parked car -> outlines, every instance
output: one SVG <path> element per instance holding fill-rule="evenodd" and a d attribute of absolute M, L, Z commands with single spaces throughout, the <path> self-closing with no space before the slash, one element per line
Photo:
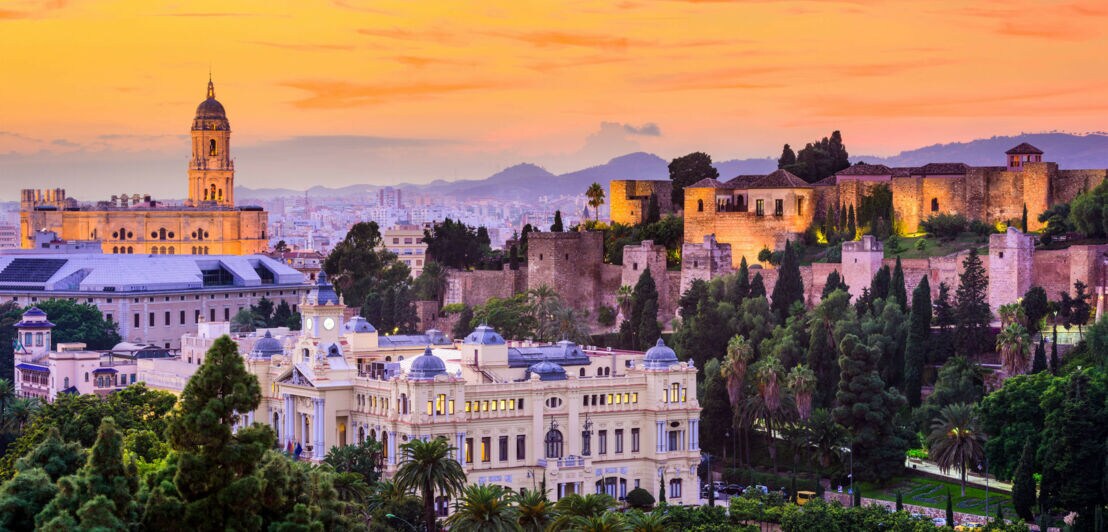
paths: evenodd
<path fill-rule="evenodd" d="M 933 526 L 934 525 L 938 527 L 944 527 L 948 524 L 947 523 L 946 519 L 942 517 L 936 517 L 932 519 Z"/>
<path fill-rule="evenodd" d="M 796 501 L 797 505 L 802 506 L 813 500 L 817 498 L 816 492 L 812 491 L 798 491 Z"/>

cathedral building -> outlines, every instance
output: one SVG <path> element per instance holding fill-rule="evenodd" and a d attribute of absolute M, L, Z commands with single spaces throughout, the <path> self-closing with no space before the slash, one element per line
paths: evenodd
<path fill-rule="evenodd" d="M 165 206 L 140 194 L 112 196 L 110 200 L 85 205 L 67 197 L 64 189 L 34 190 L 25 188 L 21 193 L 21 247 L 33 248 L 36 233 L 47 231 L 56 233 L 59 239 L 70 241 L 99 241 L 105 254 L 164 254 L 241 255 L 263 252 L 268 248 L 267 228 L 268 214 L 259 207 L 246 206 L 236 207 L 234 201 L 234 163 L 230 150 L 230 126 L 224 107 L 215 97 L 214 84 L 209 80 L 206 97 L 198 106 L 191 128 L 192 154 L 188 167 L 188 198 L 183 205 Z"/>

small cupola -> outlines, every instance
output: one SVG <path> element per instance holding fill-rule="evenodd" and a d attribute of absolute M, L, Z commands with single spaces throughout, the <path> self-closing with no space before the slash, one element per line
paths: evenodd
<path fill-rule="evenodd" d="M 1021 170 L 1026 163 L 1035 163 L 1042 162 L 1043 151 L 1028 143 L 1024 142 L 1007 151 L 1007 167 L 1009 171 L 1017 170 Z"/>

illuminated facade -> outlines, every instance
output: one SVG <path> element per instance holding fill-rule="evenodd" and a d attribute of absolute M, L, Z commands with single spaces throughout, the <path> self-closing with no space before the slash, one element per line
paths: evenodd
<path fill-rule="evenodd" d="M 182 206 L 164 206 L 146 196 L 125 194 L 94 204 L 82 205 L 67 196 L 64 189 L 34 190 L 25 188 L 21 194 L 21 217 L 20 241 L 23 248 L 33 248 L 37 231 L 52 231 L 62 240 L 100 240 L 104 254 L 213 254 L 242 255 L 263 252 L 268 248 L 267 230 L 268 214 L 259 207 L 236 207 L 234 203 L 234 163 L 230 151 L 230 126 L 223 106 L 215 98 L 214 84 L 209 80 L 206 99 L 198 107 L 191 129 L 192 153 L 188 167 L 188 198 Z"/>

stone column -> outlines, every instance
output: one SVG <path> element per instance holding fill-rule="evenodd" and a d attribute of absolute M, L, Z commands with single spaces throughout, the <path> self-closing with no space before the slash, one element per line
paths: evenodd
<path fill-rule="evenodd" d="M 397 436 L 396 431 L 388 431 L 389 457 L 389 464 L 394 466 L 397 462 L 397 445 L 396 440 Z"/>
<path fill-rule="evenodd" d="M 456 435 L 456 459 L 459 464 L 464 464 L 464 442 L 465 432 L 457 432 Z"/>
<path fill-rule="evenodd" d="M 297 443 L 304 447 L 308 443 L 307 424 L 307 414 L 299 414 L 300 419 L 301 421 L 300 434 L 297 439 Z"/>
<path fill-rule="evenodd" d="M 282 415 L 284 423 L 284 432 L 283 437 L 286 442 L 294 441 L 294 423 L 295 409 L 292 396 L 288 394 L 283 394 L 284 402 L 284 411 Z"/>
<path fill-rule="evenodd" d="M 659 453 L 664 453 L 666 450 L 665 432 L 664 428 L 665 422 L 663 421 L 656 421 L 656 451 Z"/>
<path fill-rule="evenodd" d="M 688 450 L 699 450 L 699 440 L 698 429 L 699 421 L 696 419 L 690 419 L 688 423 L 689 429 L 689 437 Z"/>
<path fill-rule="evenodd" d="M 323 398 L 313 399 L 315 410 L 315 438 L 313 443 L 315 458 L 320 460 L 324 458 L 326 454 L 324 447 L 325 443 L 325 403 Z"/>

